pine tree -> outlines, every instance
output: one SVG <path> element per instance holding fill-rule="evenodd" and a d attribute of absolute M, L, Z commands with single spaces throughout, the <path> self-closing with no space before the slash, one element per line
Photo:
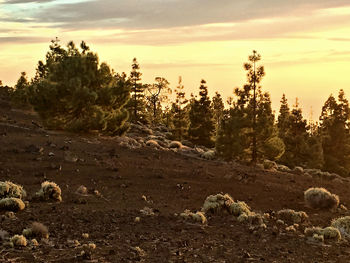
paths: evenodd
<path fill-rule="evenodd" d="M 289 106 L 284 93 L 281 100 L 281 104 L 278 117 L 277 124 L 279 132 L 279 137 L 283 139 L 284 138 L 285 138 L 289 125 L 290 111 Z"/>
<path fill-rule="evenodd" d="M 161 103 L 163 102 L 167 102 L 168 100 L 168 96 L 172 91 L 170 87 L 169 88 L 169 83 L 166 79 L 161 77 L 156 77 L 158 78 L 155 78 L 156 83 L 149 85 L 147 85 L 146 90 L 146 94 L 148 94 L 144 97 L 146 98 L 148 102 L 147 107 L 150 117 L 152 120 L 152 124 L 159 124 L 161 120 L 162 116 L 162 107 Z"/>
<path fill-rule="evenodd" d="M 212 104 L 208 95 L 208 91 L 205 80 L 201 81 L 199 96 L 200 94 L 200 100 L 194 99 L 191 102 L 191 107 L 189 113 L 189 118 L 190 122 L 188 131 L 188 135 L 191 142 L 198 145 L 202 145 L 208 147 L 214 146 L 213 136 L 215 128 L 212 109 L 210 105 Z"/>
<path fill-rule="evenodd" d="M 244 67 L 247 72 L 247 77 L 248 83 L 245 88 L 249 88 L 252 92 L 252 118 L 252 127 L 253 131 L 252 136 L 253 141 L 252 144 L 252 162 L 255 163 L 257 162 L 257 126 L 257 102 L 256 98 L 257 92 L 257 86 L 265 75 L 264 67 L 262 66 L 256 67 L 257 62 L 261 60 L 261 55 L 256 52 L 258 51 L 253 50 L 253 54 L 248 57 L 249 62 L 244 64 Z"/>
<path fill-rule="evenodd" d="M 146 113 L 146 104 L 144 92 L 148 85 L 144 85 L 140 82 L 141 80 L 142 73 L 140 71 L 140 66 L 136 58 L 134 58 L 133 61 L 132 65 L 132 69 L 130 73 L 130 77 L 129 79 L 132 85 L 131 88 L 131 98 L 128 103 L 127 107 L 129 110 L 130 116 L 130 120 L 131 122 L 135 122 L 139 121 L 143 123 L 148 123 L 149 121 L 145 113 Z"/>
<path fill-rule="evenodd" d="M 350 143 L 349 124 L 350 110 L 348 101 L 345 97 L 344 91 L 340 90 L 338 97 L 338 102 L 332 95 L 328 98 L 323 107 L 320 119 L 320 130 L 322 138 L 322 144 L 324 155 L 324 169 L 328 171 L 340 174 L 344 176 L 348 176 L 350 171 Z"/>
<path fill-rule="evenodd" d="M 219 128 L 219 126 L 223 117 L 224 111 L 224 104 L 221 95 L 217 92 L 216 91 L 215 95 L 212 100 L 212 106 L 214 115 L 215 125 L 215 129 L 216 133 L 218 132 Z"/>
<path fill-rule="evenodd" d="M 230 109 L 225 112 L 223 120 L 218 133 L 216 147 L 218 154 L 227 159 L 237 158 L 247 160 L 249 154 L 253 163 L 259 158 L 267 158 L 274 159 L 279 157 L 284 152 L 284 144 L 277 137 L 274 126 L 274 115 L 272 111 L 270 97 L 268 93 L 262 92 L 261 87 L 257 85 L 265 74 L 263 66 L 256 68 L 256 62 L 260 60 L 260 55 L 254 51 L 252 56 L 249 56 L 250 63 L 243 64 L 247 71 L 248 83 L 241 88 L 236 88 L 234 92 L 236 99 L 230 99 Z"/>
<path fill-rule="evenodd" d="M 185 97 L 184 86 L 182 83 L 182 79 L 180 76 L 179 79 L 178 85 L 175 90 L 176 97 L 175 101 L 172 105 L 172 110 L 171 108 L 172 116 L 172 130 L 173 138 L 180 141 L 183 140 L 186 135 L 187 135 L 186 132 L 188 128 L 189 122 L 187 109 L 186 111 L 185 106 L 188 102 L 188 101 Z"/>
<path fill-rule="evenodd" d="M 15 89 L 12 95 L 12 101 L 16 106 L 25 107 L 23 106 L 28 106 L 30 105 L 29 101 L 30 101 L 31 92 L 30 91 L 30 84 L 28 80 L 26 72 L 22 72 L 20 77 L 17 82 L 15 86 Z"/>
<path fill-rule="evenodd" d="M 321 168 L 323 161 L 323 153 L 321 147 L 320 141 L 317 135 L 312 135 L 309 131 L 310 128 L 307 124 L 307 120 L 303 118 L 302 110 L 299 106 L 298 98 L 291 112 L 289 112 L 289 108 L 284 95 L 281 102 L 280 114 L 278 118 L 279 137 L 282 138 L 285 145 L 285 152 L 281 158 L 280 162 L 290 167 L 303 166 L 310 168 Z"/>
<path fill-rule="evenodd" d="M 87 131 L 96 130 L 113 135 L 119 135 L 125 132 L 128 127 L 125 123 L 128 118 L 128 114 L 124 107 L 129 99 L 130 93 L 130 83 L 125 74 L 119 75 L 114 73 L 106 63 L 99 64 L 98 55 L 90 51 L 85 42 L 81 43 L 79 50 L 73 42 L 69 42 L 66 48 L 62 47 L 57 39 L 52 41 L 49 52 L 47 53 L 45 62 L 40 61 L 37 69 L 36 76 L 31 84 L 32 89 L 34 94 L 31 98 L 31 102 L 35 109 L 43 120 L 45 125 L 50 128 L 63 129 L 82 132 Z"/>

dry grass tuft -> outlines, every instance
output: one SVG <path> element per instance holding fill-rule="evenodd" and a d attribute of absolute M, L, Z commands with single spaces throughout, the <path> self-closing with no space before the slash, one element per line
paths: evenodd
<path fill-rule="evenodd" d="M 297 212 L 291 209 L 284 209 L 277 212 L 277 218 L 290 225 L 299 224 L 307 220 L 308 216 L 304 211 Z"/>
<path fill-rule="evenodd" d="M 22 235 L 14 235 L 10 240 L 10 244 L 15 247 L 23 247 L 27 246 L 27 239 Z"/>
<path fill-rule="evenodd" d="M 10 198 L 5 198 L 0 200 L 0 210 L 12 211 L 15 212 L 23 210 L 25 208 L 25 204 L 24 203 L 21 199 L 17 198 L 12 198 L 12 197 Z"/>
<path fill-rule="evenodd" d="M 207 222 L 207 220 L 204 213 L 203 212 L 199 212 L 193 213 L 189 210 L 185 210 L 184 212 L 180 214 L 180 218 L 181 217 L 187 220 L 191 220 L 195 222 L 200 222 L 198 223 L 206 224 Z"/>
<path fill-rule="evenodd" d="M 54 200 L 60 202 L 62 201 L 61 193 L 61 189 L 60 188 L 57 184 L 53 182 L 46 181 L 41 184 L 41 188 L 36 194 L 36 196 L 43 200 Z"/>
<path fill-rule="evenodd" d="M 9 181 L 4 181 L 6 182 L 0 182 L 0 198 L 16 198 L 23 199 L 26 197 L 26 193 L 22 186 L 15 184 Z"/>
<path fill-rule="evenodd" d="M 341 234 L 342 237 L 346 239 L 350 239 L 350 216 L 344 216 L 346 217 L 341 217 L 332 221 L 331 226 L 339 230 Z"/>
<path fill-rule="evenodd" d="M 338 207 L 339 203 L 339 198 L 336 194 L 331 194 L 329 191 L 324 188 L 310 188 L 304 192 L 304 198 L 307 205 L 312 208 L 317 209 L 333 209 Z"/>
<path fill-rule="evenodd" d="M 234 202 L 232 198 L 229 194 L 221 195 L 223 194 L 218 194 L 214 195 L 211 195 L 207 197 L 204 203 L 201 211 L 205 213 L 210 212 L 219 214 L 220 213 L 225 212 L 229 212 L 230 211 L 230 207 Z"/>

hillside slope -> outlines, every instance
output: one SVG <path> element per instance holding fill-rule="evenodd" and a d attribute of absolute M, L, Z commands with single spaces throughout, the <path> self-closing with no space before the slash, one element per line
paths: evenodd
<path fill-rule="evenodd" d="M 56 131 L 47 131 L 35 125 L 41 122 L 34 113 L 13 109 L 2 99 L 0 106 L 0 181 L 8 180 L 23 185 L 30 196 L 34 196 L 43 181 L 47 180 L 55 182 L 62 188 L 63 203 L 31 201 L 26 209 L 17 213 L 15 219 L 1 218 L 1 229 L 12 235 L 20 233 L 34 221 L 41 222 L 49 228 L 50 238 L 41 242 L 39 247 L 32 249 L 27 248 L 17 249 L 0 246 L 0 262 L 81 262 L 80 247 L 73 244 L 76 239 L 82 244 L 94 241 L 97 247 L 92 262 L 297 262 L 349 262 L 350 248 L 347 242 L 327 244 L 311 243 L 302 236 L 305 226 L 328 226 L 331 220 L 348 212 L 315 210 L 305 207 L 302 193 L 310 187 L 321 186 L 338 195 L 345 206 L 350 205 L 349 185 L 347 181 L 327 181 L 300 175 L 261 170 L 232 163 L 206 160 L 187 156 L 171 151 L 163 151 L 148 147 L 133 149 L 120 146 L 118 139 L 88 135 L 82 136 Z M 229 194 L 236 200 L 245 201 L 255 212 L 270 213 L 286 208 L 307 212 L 309 220 L 298 228 L 296 233 L 286 231 L 284 226 L 278 226 L 273 220 L 267 224 L 267 230 L 255 231 L 247 224 L 237 222 L 231 215 L 208 215 L 208 225 L 186 222 L 176 215 L 187 209 L 194 211 L 200 210 L 206 197 L 220 192 Z M 90 190 L 87 196 L 78 195 L 75 190 L 83 184 Z M 146 215 L 139 211 L 147 207 L 151 208 L 155 215 Z M 88 233 L 90 237 L 83 239 L 82 233 Z M 140 217 L 140 222 L 134 222 L 135 217 Z M 0 210 L 0 215 L 6 214 Z"/>

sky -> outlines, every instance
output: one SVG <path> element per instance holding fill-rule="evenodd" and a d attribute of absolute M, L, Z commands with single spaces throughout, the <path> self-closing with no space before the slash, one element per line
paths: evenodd
<path fill-rule="evenodd" d="M 337 95 L 341 88 L 350 99 L 350 4 L 349 0 L 222 0 L 46 0 L 0 0 L 0 80 L 6 85 L 14 85 L 23 70 L 32 78 L 38 61 L 44 59 L 51 40 L 58 36 L 63 46 L 72 40 L 78 44 L 83 40 L 99 55 L 101 62 L 106 62 L 118 72 L 130 72 L 132 60 L 135 56 L 140 64 L 144 82 L 152 83 L 156 77 L 165 77 L 170 83 L 172 88 L 177 87 L 178 77 L 182 76 L 186 94 L 197 93 L 201 79 L 206 79 L 210 96 L 218 91 L 225 99 L 233 94 L 233 88 L 243 86 L 246 79 L 243 65 L 254 49 L 262 55 L 261 65 L 265 67 L 266 75 L 262 82 L 262 89 L 270 93 L 274 109 L 278 112 L 279 102 L 284 92 L 291 107 L 294 103 L 297 96 L 304 111 L 304 118 L 318 119 L 322 105 L 330 94 Z"/>

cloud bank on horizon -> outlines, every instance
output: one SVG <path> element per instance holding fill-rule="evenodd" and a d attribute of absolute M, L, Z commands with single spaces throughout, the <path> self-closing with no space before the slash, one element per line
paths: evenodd
<path fill-rule="evenodd" d="M 41 28 L 51 32 L 99 32 L 99 41 L 114 42 L 125 44 L 162 45 L 201 41 L 223 41 L 228 40 L 272 38 L 307 37 L 306 35 L 299 35 L 306 30 L 311 31 L 321 30 L 333 25 L 350 24 L 349 13 L 342 14 L 322 11 L 327 9 L 331 10 L 350 5 L 348 0 L 311 0 L 307 1 L 301 0 L 282 1 L 278 0 L 222 0 L 218 1 L 206 0 L 82 0 L 2 0 L 0 4 L 2 11 L 0 11 L 0 25 L 2 30 L 8 30 L 0 35 L 0 43 L 21 42 L 42 42 Z M 104 35 L 99 31 L 105 31 Z"/>

